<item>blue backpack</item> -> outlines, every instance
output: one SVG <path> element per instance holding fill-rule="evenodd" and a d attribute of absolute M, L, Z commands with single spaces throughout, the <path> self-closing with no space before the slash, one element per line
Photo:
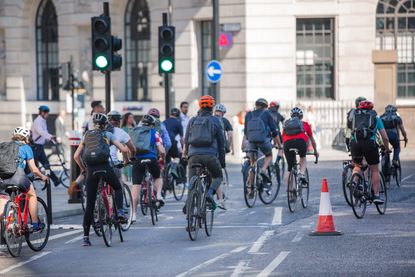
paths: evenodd
<path fill-rule="evenodd" d="M 257 143 L 261 143 L 265 141 L 268 137 L 268 132 L 264 122 L 261 118 L 261 116 L 267 111 L 263 111 L 257 116 L 255 116 L 253 112 L 252 115 L 251 119 L 248 120 L 247 125 L 247 138 L 249 142 Z"/>

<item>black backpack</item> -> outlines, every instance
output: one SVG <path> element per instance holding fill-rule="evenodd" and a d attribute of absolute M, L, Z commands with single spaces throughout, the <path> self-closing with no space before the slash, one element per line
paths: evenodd
<path fill-rule="evenodd" d="M 248 121 L 247 124 L 247 133 L 246 131 L 248 141 L 250 142 L 257 143 L 261 143 L 265 141 L 268 137 L 268 133 L 264 121 L 261 119 L 262 115 L 267 111 L 263 110 L 258 116 L 255 116 L 253 112 L 252 114 L 251 112 L 252 116 Z"/>
<path fill-rule="evenodd" d="M 385 112 L 381 117 L 381 119 L 384 125 L 385 129 L 396 129 L 398 124 L 397 125 L 398 118 L 397 114 L 394 112 Z"/>
<path fill-rule="evenodd" d="M 375 133 L 375 131 L 377 123 L 377 115 L 376 111 L 372 110 L 368 110 L 356 109 L 354 113 L 352 124 L 352 131 L 355 136 L 356 140 L 366 140 L 371 138 Z"/>
<path fill-rule="evenodd" d="M 84 139 L 84 148 L 82 158 L 86 165 L 90 165 L 103 164 L 109 161 L 110 155 L 110 145 L 108 139 L 104 136 L 104 131 L 98 130 L 90 130 L 86 132 Z"/>
<path fill-rule="evenodd" d="M 212 122 L 209 116 L 198 116 L 193 120 L 189 130 L 189 144 L 194 147 L 211 147 L 214 142 L 214 127 Z"/>
<path fill-rule="evenodd" d="M 10 142 L 4 142 L 0 143 L 0 178 L 5 179 L 11 178 L 16 172 L 18 167 L 19 157 L 19 146 L 16 142 L 12 141 Z"/>
<path fill-rule="evenodd" d="M 283 125 L 283 130 L 286 135 L 291 136 L 296 135 L 302 133 L 304 133 L 304 125 L 302 121 L 298 117 L 294 117 L 286 120 Z"/>

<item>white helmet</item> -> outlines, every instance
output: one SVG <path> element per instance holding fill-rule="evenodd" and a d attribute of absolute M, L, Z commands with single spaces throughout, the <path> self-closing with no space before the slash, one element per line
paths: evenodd
<path fill-rule="evenodd" d="M 226 113 L 227 112 L 226 107 L 222 104 L 218 104 L 214 107 L 214 111 L 218 111 L 224 113 Z"/>
<path fill-rule="evenodd" d="M 30 132 L 27 128 L 23 127 L 18 127 L 14 129 L 13 134 L 14 135 L 20 135 L 26 138 L 28 138 L 30 136 Z"/>
<path fill-rule="evenodd" d="M 303 118 L 303 113 L 302 109 L 298 108 L 299 107 L 295 107 L 291 110 L 290 115 L 291 118 L 295 117 L 299 117 L 297 118 L 301 119 Z"/>

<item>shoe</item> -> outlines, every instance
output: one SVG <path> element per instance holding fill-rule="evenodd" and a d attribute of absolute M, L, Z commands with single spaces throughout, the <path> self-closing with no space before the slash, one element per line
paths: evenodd
<path fill-rule="evenodd" d="M 118 211 L 117 214 L 117 216 L 119 223 L 123 224 L 127 224 L 128 222 L 128 220 L 124 213 L 124 211 Z"/>
<path fill-rule="evenodd" d="M 82 245 L 83 247 L 87 247 L 92 245 L 90 241 L 88 236 L 84 236 Z"/>
<path fill-rule="evenodd" d="M 162 199 L 158 199 L 156 202 L 156 206 L 159 208 L 163 207 L 165 204 L 164 200 Z"/>
<path fill-rule="evenodd" d="M 379 197 L 381 196 L 373 196 L 373 197 L 372 199 L 374 204 L 378 205 L 382 205 L 384 204 L 384 200 Z"/>
<path fill-rule="evenodd" d="M 133 213 L 131 222 L 132 224 L 136 222 L 136 213 Z"/>
<path fill-rule="evenodd" d="M 182 209 L 183 214 L 186 214 L 187 213 L 187 209 L 186 204 L 185 204 Z"/>
<path fill-rule="evenodd" d="M 36 233 L 40 233 L 42 230 L 42 226 L 38 223 L 36 222 L 32 224 L 33 231 L 31 232 Z"/>
<path fill-rule="evenodd" d="M 307 179 L 305 174 L 299 173 L 298 174 L 298 178 L 301 183 L 307 183 Z"/>
<path fill-rule="evenodd" d="M 261 172 L 260 174 L 265 184 L 266 183 L 270 183 L 271 181 L 269 177 L 267 172 L 265 171 L 261 171 Z"/>
<path fill-rule="evenodd" d="M 209 209 L 213 211 L 215 210 L 217 206 L 215 201 L 211 195 L 207 195 L 206 198 L 207 203 L 209 204 L 208 209 Z"/>
<path fill-rule="evenodd" d="M 187 232 L 189 232 L 189 228 L 187 225 L 185 228 Z M 192 231 L 195 231 L 195 227 L 193 225 L 192 227 Z"/>
<path fill-rule="evenodd" d="M 217 206 L 219 208 L 223 210 L 226 210 L 225 203 L 224 199 L 223 201 L 222 199 Z"/>
<path fill-rule="evenodd" d="M 393 160 L 392 163 L 394 167 L 398 168 L 399 166 L 399 164 L 397 160 Z"/>

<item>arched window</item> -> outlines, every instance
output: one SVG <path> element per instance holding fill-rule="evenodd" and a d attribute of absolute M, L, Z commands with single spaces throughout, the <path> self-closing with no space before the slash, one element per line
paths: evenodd
<path fill-rule="evenodd" d="M 415 0 L 380 0 L 377 7 L 376 26 L 377 35 L 376 39 L 377 49 L 386 50 L 396 49 L 398 53 L 398 74 L 397 78 L 398 90 L 398 97 L 403 98 L 411 98 L 415 97 Z"/>
<path fill-rule="evenodd" d="M 149 70 L 151 42 L 150 14 L 149 11 L 147 1 L 143 0 L 129 0 L 126 10 L 125 19 L 125 57 L 126 87 L 126 100 L 131 101 L 150 101 L 149 92 Z"/>
<path fill-rule="evenodd" d="M 51 0 L 43 0 L 39 6 L 36 17 L 36 47 L 37 69 L 37 96 L 38 100 L 59 100 L 59 73 L 58 50 L 58 26 L 56 10 Z"/>

